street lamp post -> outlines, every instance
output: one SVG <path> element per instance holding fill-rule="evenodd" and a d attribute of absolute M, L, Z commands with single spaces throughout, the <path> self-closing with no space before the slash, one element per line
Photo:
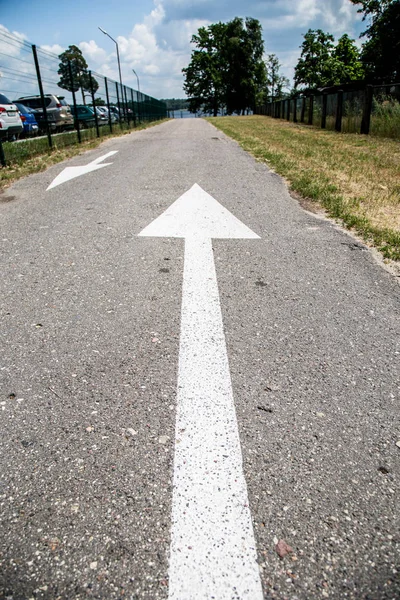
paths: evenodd
<path fill-rule="evenodd" d="M 100 31 L 111 39 L 115 44 L 116 45 L 117 57 L 119 73 L 120 85 L 122 102 L 123 112 L 126 119 L 128 116 L 125 109 L 124 100 L 124 87 L 123 89 L 121 70 L 119 52 L 119 47 L 117 41 L 103 29 L 100 27 L 98 27 Z M 125 99 L 125 103 L 126 105 L 126 101 Z"/>
<path fill-rule="evenodd" d="M 122 91 L 122 81 L 121 70 L 119 53 L 119 49 L 118 44 L 115 39 L 110 36 L 105 30 L 100 27 L 98 27 L 101 32 L 107 36 L 115 43 L 117 52 L 117 57 L 119 72 L 119 76 L 121 88 L 121 93 Z"/>
<path fill-rule="evenodd" d="M 138 90 L 139 96 L 140 94 L 140 87 L 139 78 L 135 70 L 132 67 L 132 70 L 136 77 L 137 78 Z M 139 122 L 141 121 L 140 108 L 140 98 L 138 95 L 138 116 Z"/>

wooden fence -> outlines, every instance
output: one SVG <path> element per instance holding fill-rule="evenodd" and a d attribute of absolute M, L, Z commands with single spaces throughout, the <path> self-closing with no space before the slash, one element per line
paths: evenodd
<path fill-rule="evenodd" d="M 254 113 L 295 122 L 305 123 L 326 129 L 367 134 L 371 133 L 371 121 L 379 103 L 384 106 L 388 104 L 392 107 L 397 107 L 396 116 L 400 115 L 400 84 L 389 84 L 391 85 L 379 86 L 367 85 L 360 89 L 334 88 L 323 90 L 319 93 L 298 96 L 294 98 L 288 98 L 268 103 L 262 106 L 257 106 Z M 396 129 L 400 126 L 398 122 Z"/>

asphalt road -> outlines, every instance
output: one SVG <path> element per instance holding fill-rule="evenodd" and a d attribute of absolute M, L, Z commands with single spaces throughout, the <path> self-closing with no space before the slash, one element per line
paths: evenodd
<path fill-rule="evenodd" d="M 170 546 L 177 383 L 184 253 L 183 239 L 138 237 L 139 233 L 194 184 L 198 184 L 253 231 L 261 239 L 216 239 L 212 242 L 244 470 L 264 598 L 307 600 L 326 598 L 378 600 L 399 598 L 399 491 L 400 287 L 397 280 L 377 264 L 369 250 L 330 222 L 306 212 L 289 195 L 283 181 L 204 120 L 177 120 L 106 142 L 97 149 L 17 182 L 0 197 L 2 286 L 1 297 L 0 498 L 0 597 L 11 600 L 83 598 L 156 600 L 168 598 L 168 563 Z M 45 190 L 65 166 L 82 166 L 112 151 L 118 151 L 106 161 L 113 164 Z M 281 559 L 275 547 L 283 539 L 292 549 Z"/>

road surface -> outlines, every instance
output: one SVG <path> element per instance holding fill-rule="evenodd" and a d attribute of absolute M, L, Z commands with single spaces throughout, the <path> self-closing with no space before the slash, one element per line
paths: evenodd
<path fill-rule="evenodd" d="M 283 181 L 207 122 L 195 119 L 172 121 L 104 143 L 99 148 L 17 182 L 0 197 L 2 269 L 1 317 L 0 480 L 0 597 L 14 600 L 70 598 L 173 600 L 208 599 L 393 599 L 399 597 L 399 478 L 400 288 L 396 279 L 377 264 L 369 250 L 329 221 L 306 212 L 290 197 Z"/>

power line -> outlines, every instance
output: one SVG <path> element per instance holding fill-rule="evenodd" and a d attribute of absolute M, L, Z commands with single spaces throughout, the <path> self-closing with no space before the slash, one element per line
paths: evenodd
<path fill-rule="evenodd" d="M 14 42 L 17 42 L 17 45 L 22 47 L 23 46 L 30 50 L 31 50 L 31 44 L 28 42 L 10 34 L 10 33 L 0 29 L 0 36 L 3 36 Z"/>
<path fill-rule="evenodd" d="M 0 52 L 1 55 L 5 56 L 14 60 L 17 60 L 26 64 L 28 64 L 31 66 L 33 66 L 33 62 L 29 62 L 22 59 L 18 57 L 7 54 L 3 52 Z"/>

